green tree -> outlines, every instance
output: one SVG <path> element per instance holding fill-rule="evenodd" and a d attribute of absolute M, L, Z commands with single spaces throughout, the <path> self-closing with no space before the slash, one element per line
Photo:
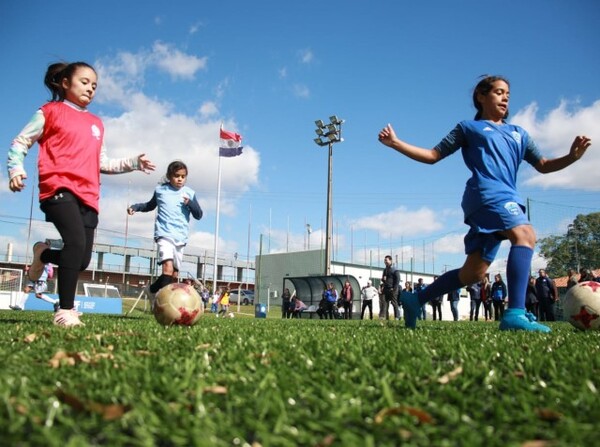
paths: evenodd
<path fill-rule="evenodd" d="M 568 227 L 566 234 L 549 236 L 538 241 L 540 253 L 548 262 L 547 270 L 550 275 L 557 277 L 566 275 L 569 268 L 586 268 L 595 269 L 600 267 L 600 212 L 583 215 L 578 215 Z"/>

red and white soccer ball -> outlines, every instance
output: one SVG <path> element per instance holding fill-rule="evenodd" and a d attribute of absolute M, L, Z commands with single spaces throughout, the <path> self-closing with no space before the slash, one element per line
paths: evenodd
<path fill-rule="evenodd" d="M 178 325 L 184 325 L 191 326 L 195 324 L 203 313 L 203 303 L 200 296 L 192 286 L 184 283 L 172 283 L 159 290 L 156 295 L 156 299 L 153 312 L 156 319 L 159 323 L 165 326 Z"/>
<path fill-rule="evenodd" d="M 567 292 L 564 303 L 564 311 L 565 319 L 578 329 L 587 330 L 600 330 L 600 283 L 593 281 L 586 281 L 578 284 L 574 286 Z"/>

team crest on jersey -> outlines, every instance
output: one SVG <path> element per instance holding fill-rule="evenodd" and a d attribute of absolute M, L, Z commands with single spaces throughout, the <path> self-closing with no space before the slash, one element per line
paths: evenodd
<path fill-rule="evenodd" d="M 97 140 L 100 140 L 101 134 L 100 130 L 94 123 L 91 127 L 92 136 Z"/>
<path fill-rule="evenodd" d="M 515 202 L 507 202 L 504 206 L 504 207 L 508 212 L 509 214 L 514 215 L 518 215 L 522 213 L 522 211 L 519 205 Z"/>
<path fill-rule="evenodd" d="M 521 135 L 516 131 L 512 131 L 511 134 L 514 140 L 519 144 L 521 143 Z"/>

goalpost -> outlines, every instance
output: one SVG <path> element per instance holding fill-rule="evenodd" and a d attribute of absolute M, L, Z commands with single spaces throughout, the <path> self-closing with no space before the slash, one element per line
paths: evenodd
<path fill-rule="evenodd" d="M 0 268 L 0 309 L 9 309 L 9 305 L 13 305 L 18 301 L 19 295 L 23 289 L 23 271 L 19 269 Z"/>

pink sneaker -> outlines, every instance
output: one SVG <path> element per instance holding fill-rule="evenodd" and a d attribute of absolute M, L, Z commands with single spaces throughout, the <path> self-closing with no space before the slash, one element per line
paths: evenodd
<path fill-rule="evenodd" d="M 41 276 L 44 270 L 45 264 L 41 260 L 41 253 L 50 247 L 44 242 L 36 242 L 33 247 L 33 260 L 31 265 L 28 271 L 28 276 L 31 281 L 37 281 Z"/>
<path fill-rule="evenodd" d="M 54 316 L 54 325 L 66 327 L 79 326 L 84 326 L 84 322 L 83 324 L 78 317 L 82 314 L 73 309 L 59 309 Z"/>

